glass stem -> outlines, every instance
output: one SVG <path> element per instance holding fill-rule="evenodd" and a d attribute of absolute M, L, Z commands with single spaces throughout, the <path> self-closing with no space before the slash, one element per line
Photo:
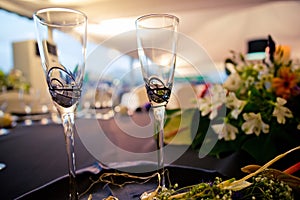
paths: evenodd
<path fill-rule="evenodd" d="M 160 186 L 164 188 L 165 186 L 164 166 L 164 124 L 165 106 L 161 106 L 157 107 L 153 107 L 153 109 L 155 121 L 154 128 L 155 126 L 155 134 L 157 134 L 156 140 L 157 139 L 158 158 L 158 171 L 160 174 L 161 178 L 160 182 Z"/>
<path fill-rule="evenodd" d="M 72 200 L 78 200 L 77 186 L 76 181 L 76 170 L 75 161 L 74 142 L 74 113 L 65 113 L 63 114 L 62 115 L 62 121 L 64 129 L 65 138 L 66 146 L 68 161 L 69 182 L 69 199 Z"/>

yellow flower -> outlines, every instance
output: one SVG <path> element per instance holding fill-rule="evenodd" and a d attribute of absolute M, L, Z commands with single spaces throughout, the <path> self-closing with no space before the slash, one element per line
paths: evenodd
<path fill-rule="evenodd" d="M 290 60 L 290 47 L 286 45 L 278 45 L 280 46 L 276 46 L 276 49 L 274 53 L 274 59 L 276 63 L 288 64 L 288 63 Z"/>
<path fill-rule="evenodd" d="M 296 87 L 297 83 L 297 78 L 296 74 L 291 71 L 289 67 L 281 67 L 278 71 L 279 77 L 277 77 L 273 78 L 272 82 L 272 86 L 275 90 L 276 95 L 285 99 L 291 98 L 290 97 L 294 88 Z"/>

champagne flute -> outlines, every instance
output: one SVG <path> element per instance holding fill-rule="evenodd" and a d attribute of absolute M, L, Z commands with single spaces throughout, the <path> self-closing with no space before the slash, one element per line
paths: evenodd
<path fill-rule="evenodd" d="M 46 76 L 47 85 L 54 104 L 58 111 L 61 117 L 64 130 L 67 154 L 68 158 L 69 182 L 70 188 L 69 195 L 69 199 L 78 199 L 76 180 L 75 158 L 74 147 L 74 116 L 81 94 L 85 64 L 87 32 L 87 16 L 81 12 L 75 10 L 63 8 L 47 8 L 35 12 L 33 16 L 36 29 L 38 46 L 43 68 Z"/>
<path fill-rule="evenodd" d="M 138 18 L 136 22 L 137 42 L 138 54 L 141 66 L 143 78 L 147 92 L 148 97 L 152 107 L 155 121 L 154 128 L 154 134 L 157 134 L 158 160 L 158 168 L 161 177 L 160 186 L 164 188 L 165 187 L 164 166 L 164 152 L 163 148 L 164 142 L 164 130 L 165 108 L 170 97 L 173 84 L 174 75 L 176 60 L 177 34 L 177 28 L 180 20 L 175 16 L 167 14 L 149 14 Z"/>

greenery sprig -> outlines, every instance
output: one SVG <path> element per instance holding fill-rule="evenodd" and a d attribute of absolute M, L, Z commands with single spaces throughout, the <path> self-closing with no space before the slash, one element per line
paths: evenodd
<path fill-rule="evenodd" d="M 234 178 L 228 179 L 224 181 L 219 177 L 215 177 L 213 181 L 209 182 L 202 182 L 198 184 L 182 187 L 177 184 L 171 185 L 167 188 L 159 185 L 155 190 L 146 192 L 141 195 L 141 200 L 187 200 L 202 199 L 200 200 L 217 199 L 233 200 L 237 199 L 241 200 L 264 199 L 281 199 L 290 200 L 294 199 L 294 190 L 292 189 L 294 186 L 299 187 L 300 183 L 300 179 L 298 177 L 294 177 L 290 175 L 285 176 L 285 172 L 280 172 L 280 176 L 276 175 L 277 171 L 273 174 L 274 170 L 270 170 L 269 167 L 274 163 L 293 151 L 300 150 L 300 146 L 299 146 L 277 156 L 263 166 L 256 168 L 253 172 L 238 180 Z M 97 182 L 102 181 L 108 184 L 117 185 L 121 187 L 129 183 L 140 183 L 142 184 L 157 176 L 160 178 L 158 173 L 145 177 L 141 177 L 124 173 L 103 173 Z M 114 179 L 120 177 L 126 178 L 126 183 L 116 183 Z M 105 200 L 118 200 L 117 197 L 110 196 Z M 278 177 L 284 176 L 285 181 L 284 181 Z M 88 200 L 92 200 L 92 195 L 90 195 Z M 92 186 L 96 183 L 95 181 Z M 87 190 L 85 194 L 89 191 Z M 292 179 L 294 180 L 287 180 Z"/>

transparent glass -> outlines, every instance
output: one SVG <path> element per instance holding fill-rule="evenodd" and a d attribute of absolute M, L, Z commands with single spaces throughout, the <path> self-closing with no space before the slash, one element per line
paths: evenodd
<path fill-rule="evenodd" d="M 151 14 L 140 17 L 136 21 L 136 26 L 137 40 L 138 54 L 142 71 L 143 78 L 147 92 L 148 97 L 152 107 L 155 121 L 154 128 L 154 133 L 157 139 L 158 155 L 158 167 L 161 177 L 160 185 L 165 188 L 164 165 L 164 152 L 163 148 L 164 142 L 164 129 L 165 107 L 167 104 L 170 97 L 173 84 L 174 75 L 176 60 L 177 38 L 177 28 L 180 20 L 175 16 L 167 14 Z"/>
<path fill-rule="evenodd" d="M 74 150 L 74 114 L 79 100 L 81 96 L 81 90 L 83 82 L 86 54 L 87 28 L 87 19 L 86 15 L 78 11 L 64 8 L 47 8 L 35 12 L 33 16 L 36 28 L 37 40 L 39 52 L 42 64 L 46 77 L 48 88 L 54 104 L 58 111 L 61 117 L 64 129 L 66 146 L 68 161 L 68 166 L 70 181 L 69 199 L 78 199 L 76 180 L 75 155 Z"/>

